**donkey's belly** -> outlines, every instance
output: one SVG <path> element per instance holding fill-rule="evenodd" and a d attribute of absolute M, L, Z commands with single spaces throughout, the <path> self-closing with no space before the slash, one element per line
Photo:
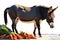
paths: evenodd
<path fill-rule="evenodd" d="M 30 21 L 34 20 L 35 16 L 32 15 L 34 14 L 26 14 L 24 15 L 25 14 L 19 16 L 19 17 L 21 21 Z"/>

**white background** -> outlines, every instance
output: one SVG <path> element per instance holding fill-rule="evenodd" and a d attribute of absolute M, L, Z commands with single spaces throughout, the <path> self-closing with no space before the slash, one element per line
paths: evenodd
<path fill-rule="evenodd" d="M 53 6 L 53 8 L 57 7 L 58 5 L 58 9 L 54 12 L 55 16 L 54 21 L 54 27 L 55 28 L 51 29 L 45 20 L 41 22 L 41 33 L 44 34 L 60 34 L 60 1 L 58 0 L 0 0 L 0 23 L 1 25 L 4 24 L 4 12 L 5 8 L 9 7 L 16 4 L 25 6 L 30 7 L 36 5 L 40 5 L 47 6 L 48 7 Z M 17 29 L 19 32 L 22 31 L 29 33 L 31 33 L 32 35 L 34 27 L 34 23 L 32 22 L 33 23 L 29 22 L 27 23 L 19 21 L 17 25 Z M 8 14 L 8 18 L 7 16 L 8 20 L 7 28 L 8 26 L 11 30 L 11 25 L 12 23 L 10 18 Z M 37 34 L 37 31 L 36 32 Z"/>

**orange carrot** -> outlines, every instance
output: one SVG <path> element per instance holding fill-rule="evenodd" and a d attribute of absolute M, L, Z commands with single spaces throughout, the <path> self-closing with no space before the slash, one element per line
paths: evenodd
<path fill-rule="evenodd" d="M 29 34 L 28 37 L 30 39 L 33 37 Z"/>
<path fill-rule="evenodd" d="M 0 37 L 1 39 L 1 35 Z"/>
<path fill-rule="evenodd" d="M 16 35 L 18 39 L 23 39 L 23 37 L 21 35 L 17 34 Z"/>
<path fill-rule="evenodd" d="M 17 36 L 15 34 L 11 34 L 13 35 L 13 40 L 17 40 Z"/>
<path fill-rule="evenodd" d="M 9 35 L 5 35 L 7 36 L 4 38 L 8 39 L 9 37 Z"/>
<path fill-rule="evenodd" d="M 36 39 L 37 38 L 33 35 L 31 35 L 32 37 L 32 39 Z"/>
<path fill-rule="evenodd" d="M 6 36 L 6 34 L 2 35 L 1 34 L 1 38 L 5 38 Z"/>
<path fill-rule="evenodd" d="M 8 35 L 11 37 L 9 38 L 13 40 L 13 35 L 12 34 Z"/>

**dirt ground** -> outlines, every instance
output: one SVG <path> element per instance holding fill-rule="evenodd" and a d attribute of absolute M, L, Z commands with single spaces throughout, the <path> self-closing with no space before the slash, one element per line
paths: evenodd
<path fill-rule="evenodd" d="M 43 34 L 42 37 L 39 37 L 37 34 L 37 40 L 60 40 L 60 34 Z"/>

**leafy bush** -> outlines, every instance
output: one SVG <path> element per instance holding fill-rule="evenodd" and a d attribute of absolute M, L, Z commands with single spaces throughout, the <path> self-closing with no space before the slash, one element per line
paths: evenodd
<path fill-rule="evenodd" d="M 7 26 L 3 25 L 0 25 L 0 35 L 7 34 L 7 35 L 11 33 L 12 32 L 11 29 L 10 30 Z"/>

